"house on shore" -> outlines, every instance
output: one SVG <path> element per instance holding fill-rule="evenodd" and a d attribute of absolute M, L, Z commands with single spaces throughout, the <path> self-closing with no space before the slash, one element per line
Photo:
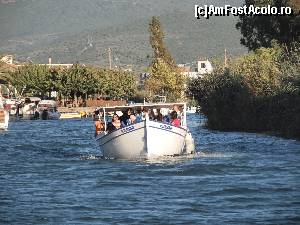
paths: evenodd
<path fill-rule="evenodd" d="M 190 78 L 196 78 L 201 77 L 206 74 L 209 74 L 213 72 L 213 68 L 211 62 L 207 59 L 201 59 L 196 62 L 196 67 L 192 67 L 187 64 L 179 64 L 178 66 L 182 74 Z"/>

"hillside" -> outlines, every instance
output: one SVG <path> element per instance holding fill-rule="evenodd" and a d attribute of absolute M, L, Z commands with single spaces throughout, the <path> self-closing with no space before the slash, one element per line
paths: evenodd
<path fill-rule="evenodd" d="M 216 3 L 216 5 L 224 5 L 227 1 L 193 1 L 185 2 L 177 0 L 87 0 L 83 1 L 79 0 L 0 0 L 0 53 L 11 53 L 20 61 L 31 61 L 43 63 L 47 62 L 49 56 L 53 57 L 53 62 L 78 62 L 102 65 L 107 65 L 107 51 L 108 47 L 112 48 L 115 65 L 131 64 L 140 65 L 147 65 L 151 61 L 149 57 L 152 53 L 149 43 L 148 24 L 151 16 L 159 16 L 166 32 L 166 43 L 178 63 L 195 61 L 199 57 L 209 57 L 223 54 L 224 48 L 227 48 L 232 55 L 239 55 L 247 50 L 239 44 L 240 34 L 235 28 L 237 18 L 231 17 L 215 17 L 208 20 L 195 20 L 194 15 L 194 5 L 204 3 Z M 230 1 L 230 5 L 240 5 L 242 0 Z"/>

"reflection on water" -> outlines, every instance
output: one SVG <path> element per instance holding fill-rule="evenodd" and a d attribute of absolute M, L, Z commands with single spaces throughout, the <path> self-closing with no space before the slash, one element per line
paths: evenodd
<path fill-rule="evenodd" d="M 300 184 L 300 142 L 259 134 L 211 131 L 199 126 L 206 118 L 188 115 L 189 127 L 195 140 L 197 152 L 195 155 L 129 161 L 103 159 L 93 138 L 93 122 L 89 120 L 37 121 L 11 122 L 8 132 L 0 132 L 0 224 L 165 224 L 297 224 L 300 219 Z"/>

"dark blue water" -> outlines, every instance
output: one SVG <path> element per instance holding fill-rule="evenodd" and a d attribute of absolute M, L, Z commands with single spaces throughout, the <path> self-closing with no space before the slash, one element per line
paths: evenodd
<path fill-rule="evenodd" d="M 148 161 L 128 161 L 102 160 L 93 138 L 93 124 L 91 120 L 37 121 L 16 122 L 10 124 L 9 131 L 0 133 L 0 224 L 300 224 L 300 142 L 259 134 L 213 132 L 200 127 L 204 119 L 193 115 L 188 117 L 192 133 L 196 140 L 198 154 L 192 158 L 182 157 Z"/>

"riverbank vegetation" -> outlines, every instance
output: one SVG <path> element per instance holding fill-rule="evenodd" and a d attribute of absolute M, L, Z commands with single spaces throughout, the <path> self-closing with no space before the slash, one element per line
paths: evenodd
<path fill-rule="evenodd" d="M 14 86 L 20 94 L 32 96 L 46 96 L 50 97 L 51 92 L 56 92 L 58 98 L 64 100 L 73 99 L 76 103 L 78 98 L 85 100 L 89 98 L 99 97 L 100 98 L 121 99 L 125 99 L 129 97 L 134 96 L 137 90 L 137 84 L 135 75 L 131 73 L 118 70 L 110 70 L 91 66 L 87 66 L 76 64 L 69 68 L 55 67 L 50 67 L 45 65 L 27 64 L 26 65 L 20 66 L 14 70 L 2 75 L 4 80 Z"/>
<path fill-rule="evenodd" d="M 250 54 L 236 59 L 230 62 L 227 68 L 224 68 L 219 64 L 214 73 L 205 76 L 191 81 L 188 88 L 190 95 L 197 99 L 201 107 L 201 111 L 206 115 L 208 119 L 207 124 L 209 128 L 215 129 L 232 131 L 235 130 L 257 132 L 270 132 L 287 136 L 300 138 L 300 48 L 296 47 L 291 51 L 287 51 L 277 46 L 272 48 L 261 48 Z"/>
<path fill-rule="evenodd" d="M 214 62 L 214 72 L 198 79 L 190 81 L 188 88 L 188 94 L 196 99 L 201 107 L 202 112 L 207 116 L 207 127 L 214 129 L 232 131 L 269 132 L 283 136 L 300 138 L 300 55 L 299 32 L 295 27 L 299 27 L 299 14 L 289 17 L 261 17 L 257 18 L 253 17 L 242 17 L 237 27 L 242 29 L 243 39 L 240 41 L 253 51 L 246 55 L 229 61 L 226 66 L 219 62 Z M 286 32 L 286 26 L 280 26 L 286 24 L 290 24 L 292 34 Z M 285 4 L 290 5 L 289 0 Z M 269 31 L 275 29 L 276 32 Z"/>

